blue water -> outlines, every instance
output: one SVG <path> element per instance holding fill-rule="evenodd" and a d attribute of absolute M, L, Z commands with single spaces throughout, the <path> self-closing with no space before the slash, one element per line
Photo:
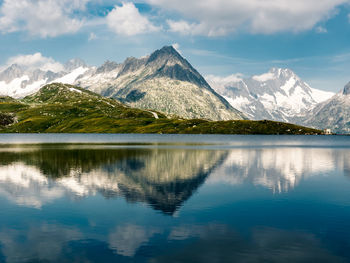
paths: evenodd
<path fill-rule="evenodd" d="M 350 262 L 350 137 L 334 136 L 287 136 L 129 135 L 9 135 L 0 135 L 0 262 Z"/>

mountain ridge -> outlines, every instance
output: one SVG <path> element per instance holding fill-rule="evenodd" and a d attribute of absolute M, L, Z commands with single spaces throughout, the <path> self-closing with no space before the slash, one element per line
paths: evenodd
<path fill-rule="evenodd" d="M 130 57 L 125 60 L 122 64 L 113 66 L 110 72 L 105 72 L 93 71 L 82 77 L 76 83 L 76 85 L 100 94 L 117 99 L 133 107 L 137 108 L 158 110 L 170 116 L 177 116 L 188 119 L 193 118 L 216 120 L 245 119 L 245 117 L 242 113 L 232 107 L 229 103 L 213 90 L 202 76 L 193 68 L 189 62 L 185 59 L 171 46 L 167 46 L 155 51 L 150 55 L 139 59 Z"/>
<path fill-rule="evenodd" d="M 41 72 L 35 77 L 33 72 L 13 69 L 13 77 L 20 77 L 14 79 L 9 83 L 0 82 L 0 94 L 17 98 L 22 98 L 38 91 L 43 85 L 55 82 L 76 85 L 104 96 L 113 98 L 127 104 L 131 107 L 161 111 L 170 117 L 175 116 L 189 119 L 196 118 L 212 120 L 222 120 L 243 119 L 247 118 L 241 112 L 233 108 L 227 101 L 214 91 L 198 71 L 171 46 L 166 46 L 155 51 L 148 56 L 140 58 L 128 57 L 121 65 L 115 62 L 107 61 L 99 67 L 88 67 L 84 61 L 77 59 L 72 59 L 66 63 L 64 71 L 55 73 L 51 72 L 46 74 Z"/>
<path fill-rule="evenodd" d="M 123 133 L 156 133 L 179 134 L 322 134 L 322 131 L 292 124 L 269 121 L 254 121 L 244 120 L 222 121 L 211 121 L 200 119 L 193 119 L 169 118 L 160 112 L 131 108 L 111 98 L 107 98 L 100 95 L 75 86 L 58 83 L 54 83 L 45 86 L 36 93 L 19 100 L 0 98 L 0 133 Z"/>
<path fill-rule="evenodd" d="M 342 90 L 329 99 L 319 104 L 314 108 L 306 115 L 310 117 L 305 118 L 304 124 L 317 128 L 325 129 L 329 129 L 336 133 L 349 134 L 350 132 L 350 81 Z"/>
<path fill-rule="evenodd" d="M 232 75 L 231 78 L 222 79 L 209 76 L 208 80 L 211 85 L 217 92 L 228 100 L 232 106 L 240 110 L 251 118 L 256 120 L 263 119 L 269 119 L 277 121 L 298 122 L 302 119 L 303 115 L 320 102 L 324 101 L 334 95 L 334 93 L 326 92 L 312 88 L 306 83 L 290 69 L 272 68 L 270 71 L 261 75 L 255 75 L 249 78 L 243 78 Z"/>

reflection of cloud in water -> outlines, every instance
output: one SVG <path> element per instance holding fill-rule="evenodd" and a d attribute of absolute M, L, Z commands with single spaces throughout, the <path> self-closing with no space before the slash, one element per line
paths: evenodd
<path fill-rule="evenodd" d="M 110 248 L 116 251 L 120 255 L 130 257 L 134 256 L 138 248 L 147 243 L 151 237 L 158 233 L 162 233 L 159 229 L 151 227 L 146 228 L 137 225 L 127 224 L 128 225 L 118 226 L 109 236 L 109 242 Z"/>
<path fill-rule="evenodd" d="M 64 195 L 64 189 L 56 185 L 51 184 L 49 179 L 48 179 L 35 167 L 29 166 L 22 163 L 17 163 L 5 166 L 0 166 L 0 194 L 4 196 L 16 204 L 21 205 L 39 208 L 45 203 L 50 202 Z"/>
<path fill-rule="evenodd" d="M 44 204 L 64 196 L 68 196 L 72 198 L 94 195 L 98 192 L 107 198 L 122 196 L 129 202 L 145 202 L 149 204 L 155 209 L 160 210 L 165 213 L 173 214 L 180 205 L 189 198 L 196 189 L 200 186 L 215 167 L 220 164 L 227 155 L 225 151 L 171 149 L 135 150 L 120 150 L 96 151 L 89 149 L 87 153 L 83 150 L 73 152 L 61 149 L 56 152 L 52 150 L 46 153 L 41 150 L 21 153 L 13 152 L 2 152 L 0 156 L 7 160 L 6 165 L 0 167 L 0 193 L 20 205 L 30 206 L 39 208 Z M 60 164 L 63 163 L 62 170 Z"/>
<path fill-rule="evenodd" d="M 53 261 L 57 262 L 62 256 L 62 248 L 69 242 L 81 239 L 82 235 L 77 229 L 68 227 L 50 224 L 41 224 L 43 225 L 29 227 L 26 231 L 13 229 L 5 229 L 0 231 L 0 242 L 3 255 L 6 257 L 6 262 L 39 262 Z"/>
<path fill-rule="evenodd" d="M 249 182 L 255 185 L 260 185 L 271 189 L 275 192 L 287 191 L 295 187 L 304 178 L 310 176 L 329 173 L 338 169 L 346 172 L 346 167 L 350 167 L 350 152 L 346 150 L 326 148 L 268 148 L 266 149 L 237 149 L 231 150 L 229 155 L 223 164 L 214 171 L 208 181 L 211 182 L 225 182 L 233 184 L 241 184 L 245 182 Z"/>
<path fill-rule="evenodd" d="M 214 225 L 198 226 L 188 225 L 173 228 L 168 238 L 169 240 L 178 241 L 192 239 L 193 241 L 186 246 L 179 249 L 174 249 L 170 252 L 165 252 L 164 255 L 154 259 L 150 262 L 240 262 L 343 262 L 343 260 L 335 256 L 329 251 L 324 249 L 320 241 L 313 235 L 308 233 L 295 231 L 289 231 L 272 228 L 266 228 L 254 229 L 249 239 L 243 237 L 237 232 L 225 225 Z"/>

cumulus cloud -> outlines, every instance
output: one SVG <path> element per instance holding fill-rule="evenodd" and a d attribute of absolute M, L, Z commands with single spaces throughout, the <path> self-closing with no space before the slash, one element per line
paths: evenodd
<path fill-rule="evenodd" d="M 167 23 L 170 31 L 181 33 L 187 35 L 198 35 L 215 36 L 226 35 L 243 28 L 251 33 L 271 34 L 281 32 L 299 32 L 312 29 L 321 21 L 326 20 L 336 13 L 337 7 L 350 1 L 347 0 L 296 0 L 292 1 L 288 0 L 269 0 L 265 1 L 257 0 L 208 0 L 196 1 L 180 0 L 176 1 L 166 0 L 144 0 L 148 3 L 180 14 L 187 20 L 168 20 Z"/>
<path fill-rule="evenodd" d="M 116 6 L 107 16 L 107 24 L 111 30 L 115 32 L 116 34 L 130 36 L 146 33 L 159 31 L 161 29 L 156 26 L 145 16 L 141 15 L 139 11 L 133 3 L 123 3 L 122 6 Z"/>
<path fill-rule="evenodd" d="M 21 31 L 25 31 L 34 36 L 39 36 L 44 38 L 49 37 L 55 37 L 59 35 L 77 32 L 83 24 L 83 21 L 75 16 L 74 14 L 85 9 L 85 5 L 90 0 L 49 0 L 51 1 L 43 0 L 4 0 L 0 8 L 0 32 L 7 33 Z"/>
<path fill-rule="evenodd" d="M 63 70 L 64 70 L 64 66 L 61 63 L 57 62 L 52 58 L 43 56 L 41 53 L 34 53 L 36 54 L 23 55 L 19 55 L 8 59 L 6 64 L 9 66 L 13 64 L 17 64 L 25 69 L 40 69 L 46 71 L 50 70 L 53 72 L 59 72 Z"/>

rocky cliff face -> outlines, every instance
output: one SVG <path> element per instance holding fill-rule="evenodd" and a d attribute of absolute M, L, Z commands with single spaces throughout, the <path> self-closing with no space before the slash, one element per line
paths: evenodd
<path fill-rule="evenodd" d="M 348 83 L 343 90 L 328 100 L 324 102 L 319 104 L 311 111 L 306 116 L 312 116 L 305 119 L 305 124 L 322 129 L 330 129 L 334 132 L 341 133 L 350 133 L 350 83 Z"/>

